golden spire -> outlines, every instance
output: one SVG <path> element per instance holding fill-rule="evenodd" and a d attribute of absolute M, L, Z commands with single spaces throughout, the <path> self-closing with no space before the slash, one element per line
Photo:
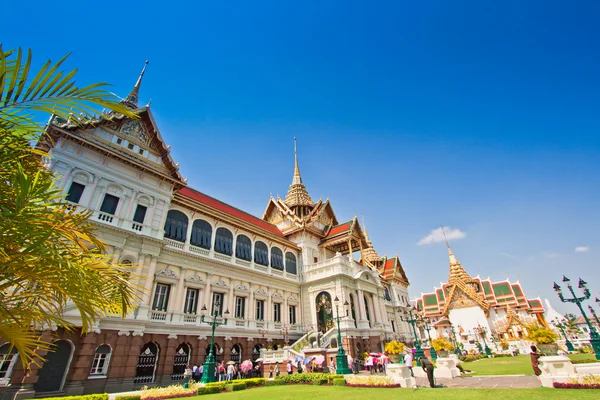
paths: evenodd
<path fill-rule="evenodd" d="M 285 203 L 290 207 L 301 206 L 313 206 L 314 204 L 303 183 L 301 177 L 299 169 L 298 162 L 296 143 L 296 139 L 294 136 L 294 146 L 295 166 L 293 180 L 291 184 L 285 199 Z"/>
<path fill-rule="evenodd" d="M 139 91 L 142 80 L 147 66 L 150 61 L 146 60 L 145 64 L 132 90 L 129 94 L 126 99 L 122 101 L 125 105 L 131 108 L 138 108 Z"/>
<path fill-rule="evenodd" d="M 450 247 L 445 233 L 443 225 L 441 228 L 444 236 L 448 251 L 450 268 L 448 284 L 451 284 L 457 281 L 466 282 L 472 282 L 473 278 L 465 271 L 461 264 L 457 260 Z"/>
<path fill-rule="evenodd" d="M 365 260 L 371 263 L 376 264 L 381 262 L 381 258 L 378 254 L 373 245 L 368 235 L 365 222 L 364 221 L 364 213 L 362 216 L 363 232 L 367 246 L 362 252 Z"/>

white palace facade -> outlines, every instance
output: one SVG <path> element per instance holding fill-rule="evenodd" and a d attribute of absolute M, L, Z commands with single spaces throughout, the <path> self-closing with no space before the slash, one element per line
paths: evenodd
<path fill-rule="evenodd" d="M 117 262 L 131 265 L 132 282 L 145 290 L 137 309 L 125 318 L 111 317 L 99 320 L 87 334 L 56 329 L 44 332 L 44 336 L 56 344 L 56 351 L 46 355 L 48 361 L 25 374 L 16 356 L 0 370 L 0 395 L 1 399 L 30 397 L 51 393 L 75 394 L 132 390 L 145 385 L 164 385 L 183 380 L 184 365 L 202 364 L 208 353 L 211 333 L 210 326 L 201 322 L 200 311 L 204 304 L 210 311 L 217 299 L 220 314 L 228 313 L 227 323 L 216 330 L 215 351 L 218 361 L 257 359 L 261 348 L 276 348 L 320 332 L 320 346 L 337 347 L 333 333 L 335 310 L 332 303 L 336 296 L 350 304 L 341 321 L 346 351 L 353 355 L 367 351 L 380 351 L 384 341 L 394 338 L 413 340 L 408 325 L 399 319 L 408 302 L 408 280 L 398 257 L 380 257 L 357 218 L 339 221 L 329 201 L 313 201 L 302 181 L 296 155 L 292 182 L 285 199 L 270 197 L 263 218 L 256 217 L 187 186 L 156 124 L 149 106 L 138 106 L 138 96 L 143 73 L 124 102 L 140 119 L 130 119 L 114 113 L 82 123 L 52 117 L 47 125 L 45 137 L 38 145 L 50 152 L 50 164 L 73 207 L 90 210 L 100 236 Z M 80 323 L 77 309 L 68 309 L 65 316 L 75 324 Z"/>

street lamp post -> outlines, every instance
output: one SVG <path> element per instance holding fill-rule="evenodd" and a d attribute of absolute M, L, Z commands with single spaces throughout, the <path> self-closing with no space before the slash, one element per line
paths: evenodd
<path fill-rule="evenodd" d="M 487 344 L 485 337 L 487 334 L 487 333 L 486 329 L 478 324 L 479 335 L 480 335 L 484 343 L 485 352 L 488 357 L 492 357 L 492 353 L 490 349 Z"/>
<path fill-rule="evenodd" d="M 590 343 L 594 350 L 596 359 L 600 361 L 600 336 L 589 320 L 583 309 L 582 305 L 583 301 L 587 300 L 591 297 L 591 293 L 587 287 L 587 283 L 580 278 L 578 284 L 578 288 L 583 290 L 583 296 L 579 297 L 575 295 L 574 291 L 569 279 L 565 276 L 563 276 L 563 282 L 567 284 L 567 286 L 573 297 L 569 299 L 564 298 L 561 287 L 558 284 L 554 283 L 553 287 L 562 302 L 564 303 L 568 302 L 577 304 L 590 330 Z"/>
<path fill-rule="evenodd" d="M 335 303 L 337 317 L 336 318 L 338 330 L 338 351 L 336 357 L 336 374 L 351 374 L 352 372 L 348 366 L 348 359 L 343 346 L 340 326 L 340 322 L 341 318 L 339 312 L 340 299 L 336 296 L 334 300 L 334 305 Z M 349 306 L 347 299 L 343 305 L 345 309 Z"/>
<path fill-rule="evenodd" d="M 598 326 L 600 327 L 600 321 L 597 316 L 595 312 L 595 311 L 591 305 L 588 305 L 588 308 L 589 310 L 592 314 Z"/>
<path fill-rule="evenodd" d="M 423 315 L 421 315 L 419 319 L 419 321 L 423 327 L 426 331 L 429 343 L 430 349 L 430 355 L 432 360 L 437 360 L 437 354 L 432 344 L 430 333 L 429 331 L 431 327 L 428 322 L 427 318 Z"/>
<path fill-rule="evenodd" d="M 401 320 L 408 323 L 412 326 L 415 340 L 415 347 L 416 351 L 415 354 L 417 361 L 417 365 L 420 366 L 419 358 L 424 356 L 424 353 L 421 347 L 420 342 L 418 338 L 415 325 L 418 321 L 415 314 L 414 316 L 412 312 L 416 312 L 416 308 L 409 306 L 408 311 L 404 311 L 404 317 L 401 316 Z"/>
<path fill-rule="evenodd" d="M 574 352 L 574 347 L 572 343 L 570 342 L 567 334 L 565 330 L 564 319 L 563 322 L 558 321 L 558 319 L 554 319 L 556 320 L 553 320 L 554 324 L 562 333 L 565 338 L 567 350 L 570 352 Z"/>
<path fill-rule="evenodd" d="M 216 327 L 227 323 L 227 318 L 222 318 L 219 314 L 220 304 L 217 299 L 213 304 L 213 314 L 208 319 L 206 316 L 207 309 L 205 304 L 201 309 L 201 321 L 208 324 L 212 327 L 212 331 L 209 355 L 204 364 L 203 373 L 201 380 L 202 383 L 215 382 L 215 360 L 213 352 L 215 331 Z M 223 315 L 229 316 L 228 308 Z"/>
<path fill-rule="evenodd" d="M 455 346 L 455 354 L 461 357 L 462 353 L 460 349 L 459 343 L 456 337 L 455 330 L 455 329 L 452 323 L 450 323 L 450 327 L 451 331 Z"/>

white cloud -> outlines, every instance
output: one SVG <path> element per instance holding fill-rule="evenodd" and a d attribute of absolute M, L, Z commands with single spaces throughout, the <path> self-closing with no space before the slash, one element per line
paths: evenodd
<path fill-rule="evenodd" d="M 587 252 L 591 249 L 587 246 L 579 246 L 574 248 L 575 252 Z"/>
<path fill-rule="evenodd" d="M 444 242 L 446 237 L 449 240 L 447 241 L 461 239 L 466 237 L 466 233 L 457 228 L 445 227 L 442 231 L 442 227 L 440 227 L 430 231 L 428 235 L 420 239 L 417 244 L 419 245 L 423 245 L 441 242 Z M 443 236 L 445 231 L 445 237 Z"/>

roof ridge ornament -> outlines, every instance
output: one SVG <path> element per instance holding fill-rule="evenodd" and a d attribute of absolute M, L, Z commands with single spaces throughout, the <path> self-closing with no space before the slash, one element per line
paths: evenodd
<path fill-rule="evenodd" d="M 131 108 L 136 109 L 138 108 L 139 91 L 144 74 L 148 64 L 150 60 L 146 60 L 145 64 L 133 88 L 129 94 L 122 102 L 122 103 Z"/>
<path fill-rule="evenodd" d="M 308 206 L 312 207 L 314 204 L 305 186 L 302 181 L 299 169 L 298 159 L 297 152 L 297 141 L 295 136 L 294 138 L 294 162 L 295 162 L 293 179 L 286 196 L 284 201 L 289 207 L 304 206 Z"/>

